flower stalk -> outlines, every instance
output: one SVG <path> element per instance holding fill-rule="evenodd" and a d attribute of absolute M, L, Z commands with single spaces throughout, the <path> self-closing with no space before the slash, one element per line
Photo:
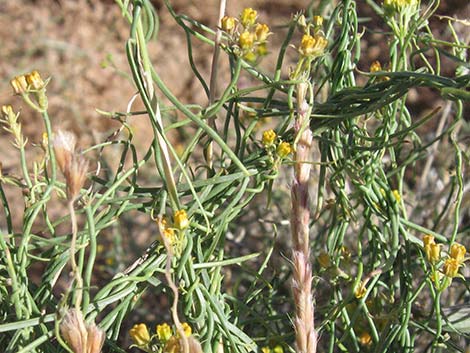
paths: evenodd
<path fill-rule="evenodd" d="M 311 167 L 309 159 L 313 136 L 309 126 L 309 119 L 311 108 L 306 99 L 307 92 L 312 87 L 306 82 L 302 82 L 296 86 L 297 96 L 297 116 L 294 126 L 297 138 L 294 155 L 294 179 L 291 191 L 292 206 L 291 223 L 291 228 L 293 244 L 293 264 L 294 268 L 292 281 L 294 300 L 296 307 L 296 313 L 294 321 L 296 336 L 297 353 L 315 353 L 317 345 L 317 334 L 314 327 L 314 314 L 313 297 L 311 288 L 312 280 L 312 271 L 310 262 L 309 235 L 310 210 L 309 199 L 309 187 L 308 183 Z"/>

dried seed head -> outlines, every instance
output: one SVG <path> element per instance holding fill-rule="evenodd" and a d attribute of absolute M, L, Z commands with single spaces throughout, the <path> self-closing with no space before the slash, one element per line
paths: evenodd
<path fill-rule="evenodd" d="M 88 169 L 89 162 L 81 155 L 73 155 L 71 162 L 66 170 L 65 176 L 67 185 L 67 192 L 69 200 L 74 200 L 79 194 L 86 180 L 86 176 Z"/>
<path fill-rule="evenodd" d="M 61 171 L 65 176 L 66 172 L 66 169 L 68 169 L 72 160 L 75 150 L 76 142 L 76 138 L 74 134 L 70 132 L 66 131 L 59 130 L 54 136 L 52 141 L 54 149 L 56 161 Z"/>
<path fill-rule="evenodd" d="M 60 324 L 60 333 L 74 353 L 100 353 L 105 339 L 105 332 L 94 324 L 96 323 L 87 324 L 84 322 L 83 315 L 81 312 L 75 309 L 69 309 Z"/>
<path fill-rule="evenodd" d="M 91 324 L 87 325 L 87 331 L 88 335 L 87 340 L 87 353 L 100 353 L 104 343 L 105 337 L 105 332 L 101 329 L 96 326 L 94 322 Z"/>

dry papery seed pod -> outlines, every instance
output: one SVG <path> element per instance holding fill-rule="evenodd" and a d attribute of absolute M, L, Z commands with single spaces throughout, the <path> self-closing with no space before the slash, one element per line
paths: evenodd
<path fill-rule="evenodd" d="M 84 322 L 83 315 L 80 310 L 73 309 L 69 309 L 63 318 L 60 324 L 60 333 L 74 353 L 100 353 L 105 339 L 105 332 L 96 326 L 95 323 L 88 324 Z"/>

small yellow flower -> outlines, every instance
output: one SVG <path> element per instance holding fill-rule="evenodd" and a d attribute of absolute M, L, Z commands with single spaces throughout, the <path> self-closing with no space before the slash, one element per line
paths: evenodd
<path fill-rule="evenodd" d="M 425 249 L 426 256 L 429 262 L 433 264 L 438 263 L 441 258 L 441 244 L 431 243 L 426 246 Z"/>
<path fill-rule="evenodd" d="M 382 67 L 380 62 L 379 61 L 375 61 L 370 65 L 370 69 L 369 69 L 371 73 L 373 73 L 377 72 L 382 71 Z"/>
<path fill-rule="evenodd" d="M 330 257 L 327 252 L 322 252 L 318 257 L 318 261 L 321 267 L 324 268 L 329 268 L 331 265 Z"/>
<path fill-rule="evenodd" d="M 415 0 L 384 0 L 383 5 L 386 10 L 390 11 L 394 11 L 398 12 L 405 9 L 407 7 L 415 6 L 418 2 Z"/>
<path fill-rule="evenodd" d="M 255 32 L 256 40 L 260 42 L 265 42 L 270 33 L 269 31 L 269 27 L 265 24 L 257 24 L 255 30 Z"/>
<path fill-rule="evenodd" d="M 321 27 L 323 24 L 323 20 L 324 20 L 322 16 L 318 16 L 317 14 L 317 16 L 313 16 L 313 21 L 312 21 L 315 27 Z"/>
<path fill-rule="evenodd" d="M 252 51 L 250 51 L 246 52 L 243 56 L 243 60 L 244 59 L 247 61 L 251 62 L 255 62 L 257 58 L 256 54 Z"/>
<path fill-rule="evenodd" d="M 396 189 L 392 191 L 394 197 L 397 202 L 400 202 L 401 200 L 401 196 L 398 190 L 396 190 Z"/>
<path fill-rule="evenodd" d="M 35 90 L 39 90 L 43 88 L 44 86 L 44 82 L 41 77 L 38 71 L 35 70 L 30 73 L 25 75 L 27 83 Z"/>
<path fill-rule="evenodd" d="M 455 278 L 458 274 L 459 268 L 462 264 L 456 259 L 452 258 L 448 258 L 444 263 L 443 270 L 444 275 L 450 278 Z"/>
<path fill-rule="evenodd" d="M 240 48 L 244 50 L 248 50 L 252 48 L 254 44 L 255 36 L 253 33 L 246 31 L 242 33 L 241 32 L 239 39 L 239 44 Z"/>
<path fill-rule="evenodd" d="M 263 134 L 262 138 L 262 142 L 265 147 L 269 147 L 269 146 L 273 145 L 274 142 L 277 136 L 273 129 L 269 129 L 271 130 L 264 131 Z"/>
<path fill-rule="evenodd" d="M 10 82 L 10 86 L 11 85 L 13 89 L 15 94 L 21 94 L 26 92 L 28 87 L 28 84 L 24 75 L 14 77 Z"/>
<path fill-rule="evenodd" d="M 301 55 L 305 57 L 310 57 L 314 58 L 322 55 L 328 43 L 327 39 L 321 35 L 312 36 L 305 33 L 302 38 L 300 46 L 298 50 Z"/>
<path fill-rule="evenodd" d="M 271 349 L 267 346 L 265 346 L 261 348 L 261 352 L 264 353 L 271 353 Z"/>
<path fill-rule="evenodd" d="M 110 266 L 114 265 L 115 261 L 115 259 L 111 257 L 109 257 L 105 259 L 105 263 L 109 266 Z"/>
<path fill-rule="evenodd" d="M 293 150 L 291 146 L 288 142 L 281 142 L 277 148 L 276 152 L 279 157 L 284 158 L 290 154 Z"/>
<path fill-rule="evenodd" d="M 240 19 L 241 23 L 245 28 L 253 25 L 256 21 L 257 15 L 257 11 L 252 9 L 253 8 L 245 8 L 242 12 L 240 16 Z"/>
<path fill-rule="evenodd" d="M 235 28 L 236 24 L 236 20 L 234 17 L 228 16 L 224 16 L 221 20 L 221 28 L 226 32 L 232 34 Z"/>
<path fill-rule="evenodd" d="M 367 332 L 363 332 L 359 337 L 359 343 L 363 346 L 368 346 L 372 343 L 372 339 L 371 335 Z"/>
<path fill-rule="evenodd" d="M 186 229 L 189 225 L 189 222 L 186 211 L 184 210 L 178 210 L 174 212 L 173 220 L 175 228 L 179 229 L 180 230 Z"/>
<path fill-rule="evenodd" d="M 14 115 L 14 112 L 11 105 L 3 105 L 2 107 L 2 111 L 5 116 L 8 117 L 11 115 Z"/>
<path fill-rule="evenodd" d="M 129 331 L 129 333 L 133 342 L 138 346 L 146 346 L 150 341 L 150 335 L 147 327 L 145 323 L 141 323 L 139 324 L 135 324 Z"/>
<path fill-rule="evenodd" d="M 423 236 L 423 244 L 425 248 L 427 245 L 435 243 L 434 236 L 427 234 Z"/>
<path fill-rule="evenodd" d="M 187 337 L 191 336 L 192 332 L 192 328 L 191 327 L 188 323 L 184 322 L 183 324 L 182 322 L 182 326 L 186 337 Z"/>
<path fill-rule="evenodd" d="M 172 335 L 172 330 L 170 326 L 166 323 L 162 323 L 164 324 L 157 325 L 156 328 L 157 335 L 160 342 L 165 343 L 169 340 Z"/>
<path fill-rule="evenodd" d="M 466 247 L 461 244 L 457 243 L 453 243 L 450 249 L 450 257 L 456 260 L 460 263 L 463 263 L 465 257 L 466 251 Z"/>
<path fill-rule="evenodd" d="M 283 347 L 280 345 L 276 345 L 273 349 L 273 353 L 284 353 Z"/>
<path fill-rule="evenodd" d="M 268 51 L 266 43 L 262 43 L 258 45 L 256 49 L 256 54 L 259 56 L 264 56 L 268 54 Z"/>

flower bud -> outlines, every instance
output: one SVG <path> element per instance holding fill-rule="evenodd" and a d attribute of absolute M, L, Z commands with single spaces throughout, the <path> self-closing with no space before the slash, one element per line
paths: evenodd
<path fill-rule="evenodd" d="M 228 16 L 224 16 L 221 20 L 221 28 L 226 32 L 230 34 L 232 34 L 235 28 L 236 24 L 236 20 L 234 17 Z"/>
<path fill-rule="evenodd" d="M 169 340 L 172 335 L 172 330 L 170 326 L 166 323 L 162 323 L 164 324 L 157 325 L 156 330 L 158 338 L 161 343 L 165 343 Z"/>
<path fill-rule="evenodd" d="M 24 75 L 20 75 L 13 78 L 10 82 L 15 94 L 22 94 L 26 92 L 28 87 L 28 84 Z"/>
<path fill-rule="evenodd" d="M 290 154 L 293 150 L 291 146 L 288 142 L 281 142 L 278 147 L 276 151 L 277 155 L 282 158 L 284 158 Z"/>
<path fill-rule="evenodd" d="M 450 257 L 456 260 L 460 263 L 462 263 L 464 260 L 466 252 L 466 247 L 458 243 L 453 243 L 450 249 Z"/>
<path fill-rule="evenodd" d="M 26 75 L 25 75 L 27 83 L 35 90 L 39 90 L 43 88 L 44 86 L 44 82 L 41 77 L 38 71 L 35 70 L 30 73 Z"/>
<path fill-rule="evenodd" d="M 274 142 L 277 136 L 273 129 L 269 129 L 271 130 L 264 131 L 262 137 L 262 142 L 265 147 L 269 147 L 269 146 L 273 145 Z"/>
<path fill-rule="evenodd" d="M 252 9 L 253 8 L 245 8 L 242 12 L 240 16 L 240 20 L 242 24 L 245 28 L 253 25 L 256 21 L 257 15 L 257 11 Z"/>

